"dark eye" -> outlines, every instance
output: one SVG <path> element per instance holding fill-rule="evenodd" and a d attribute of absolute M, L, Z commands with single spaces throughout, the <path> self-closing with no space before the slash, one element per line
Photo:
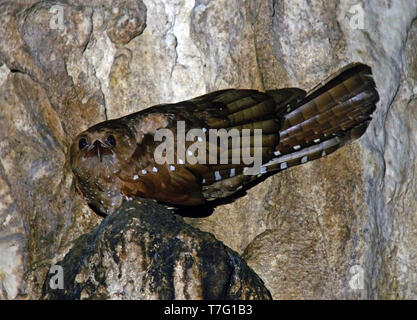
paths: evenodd
<path fill-rule="evenodd" d="M 85 148 L 88 144 L 88 142 L 86 138 L 81 138 L 79 141 L 79 149 L 81 150 Z"/>
<path fill-rule="evenodd" d="M 113 135 L 109 135 L 106 140 L 107 143 L 114 147 L 116 146 L 116 141 Z"/>

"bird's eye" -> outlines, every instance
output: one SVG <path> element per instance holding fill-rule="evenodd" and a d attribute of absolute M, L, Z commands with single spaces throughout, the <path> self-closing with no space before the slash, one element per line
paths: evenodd
<path fill-rule="evenodd" d="M 116 141 L 114 136 L 113 135 L 109 135 L 106 139 L 106 142 L 112 146 L 115 147 L 116 145 Z"/>
<path fill-rule="evenodd" d="M 79 149 L 81 150 L 85 148 L 88 144 L 88 142 L 86 138 L 81 138 L 79 141 Z"/>

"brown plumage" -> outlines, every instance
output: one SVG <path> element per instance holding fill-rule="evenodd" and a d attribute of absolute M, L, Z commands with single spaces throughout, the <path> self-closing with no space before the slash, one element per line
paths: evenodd
<path fill-rule="evenodd" d="M 267 176 L 293 166 L 325 156 L 357 138 L 365 132 L 379 97 L 368 66 L 356 63 L 345 67 L 307 95 L 302 89 L 288 88 L 263 92 L 232 89 L 217 91 L 183 102 L 155 106 L 121 118 L 100 123 L 90 128 L 76 137 L 71 148 L 71 164 L 79 189 L 91 207 L 101 214 L 109 214 L 120 204 L 123 198 L 150 198 L 175 206 L 192 206 L 232 197 L 237 191 L 257 184 Z M 249 150 L 253 153 L 255 147 L 253 133 L 255 129 L 262 129 L 262 165 L 258 175 L 248 175 L 241 157 L 239 163 L 232 163 L 232 148 L 227 154 L 228 163 L 203 164 L 199 163 L 191 164 L 185 159 L 176 158 L 179 145 L 175 145 L 175 163 L 157 164 L 153 153 L 161 143 L 153 138 L 158 129 L 171 129 L 177 142 L 177 121 L 184 121 L 186 132 L 191 129 L 204 129 L 205 133 L 213 129 L 237 129 L 240 134 L 243 129 L 251 129 Z M 184 147 L 188 148 L 193 142 L 186 142 Z M 204 145 L 209 150 L 208 142 Z"/>

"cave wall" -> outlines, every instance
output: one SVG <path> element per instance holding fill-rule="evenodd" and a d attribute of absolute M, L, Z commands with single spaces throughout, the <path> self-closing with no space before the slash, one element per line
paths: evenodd
<path fill-rule="evenodd" d="M 50 266 L 66 254 L 76 238 L 92 229 L 100 220 L 75 192 L 67 152 L 72 137 L 96 122 L 121 116 L 160 103 L 181 101 L 214 90 L 233 87 L 263 90 L 292 86 L 310 89 L 347 63 L 358 61 L 371 65 L 381 99 L 367 133 L 358 141 L 327 157 L 269 178 L 234 203 L 218 207 L 211 217 L 200 219 L 187 218 L 188 223 L 210 233 L 242 255 L 263 280 L 275 299 L 318 298 L 354 299 L 377 298 L 417 298 L 416 247 L 417 233 L 416 167 L 417 133 L 417 3 L 413 0 L 395 1 L 361 0 L 327 0 L 323 1 L 291 0 L 202 0 L 44 1 L 0 1 L 0 298 L 39 298 L 42 284 Z M 63 14 L 63 25 L 58 24 L 59 7 Z"/>

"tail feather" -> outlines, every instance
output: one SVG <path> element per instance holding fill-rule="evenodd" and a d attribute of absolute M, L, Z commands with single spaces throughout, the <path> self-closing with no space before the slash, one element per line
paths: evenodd
<path fill-rule="evenodd" d="M 235 194 L 237 190 L 250 187 L 276 172 L 323 157 L 335 151 L 344 145 L 360 137 L 366 130 L 379 97 L 372 76 L 371 68 L 362 64 L 351 64 L 318 86 L 307 94 L 302 90 L 295 88 L 273 90 L 262 93 L 252 90 L 226 90 L 210 94 L 191 100 L 196 109 L 195 115 L 204 120 L 204 125 L 212 129 L 218 128 L 235 129 L 241 132 L 245 129 L 251 129 L 251 136 L 246 138 L 249 142 L 245 150 L 242 143 L 239 147 L 241 154 L 254 154 L 254 129 L 262 129 L 262 165 L 257 175 L 248 175 L 246 164 L 241 160 L 238 165 L 233 163 L 233 144 L 229 140 L 228 164 L 210 165 L 209 169 L 201 174 L 203 195 L 206 200 L 213 200 Z"/>
<path fill-rule="evenodd" d="M 305 147 L 312 144 L 317 139 L 324 140 L 332 134 L 341 134 L 360 123 L 369 120 L 373 109 L 373 105 L 364 106 L 363 103 L 366 100 L 357 100 L 355 104 L 347 105 L 351 102 L 343 102 L 337 105 L 332 109 L 317 115 L 299 124 L 280 131 L 280 144 L 277 149 L 282 153 L 286 153 L 290 151 L 292 146 L 299 145 Z"/>
<path fill-rule="evenodd" d="M 268 171 L 280 171 L 289 167 L 317 159 L 333 152 L 342 146 L 360 137 L 366 130 L 379 97 L 372 76 L 371 68 L 361 64 L 353 64 L 343 69 L 337 75 L 315 89 L 304 98 L 295 109 L 285 114 L 280 131 L 280 141 L 275 152 L 276 157 L 264 165 Z"/>
<path fill-rule="evenodd" d="M 343 140 L 338 137 L 334 137 L 330 139 L 309 147 L 301 149 L 297 151 L 283 155 L 272 160 L 264 165 L 268 170 L 268 172 L 275 171 L 281 171 L 293 166 L 305 163 L 309 161 L 315 160 L 319 158 L 327 155 L 335 151 L 343 145 Z"/>

